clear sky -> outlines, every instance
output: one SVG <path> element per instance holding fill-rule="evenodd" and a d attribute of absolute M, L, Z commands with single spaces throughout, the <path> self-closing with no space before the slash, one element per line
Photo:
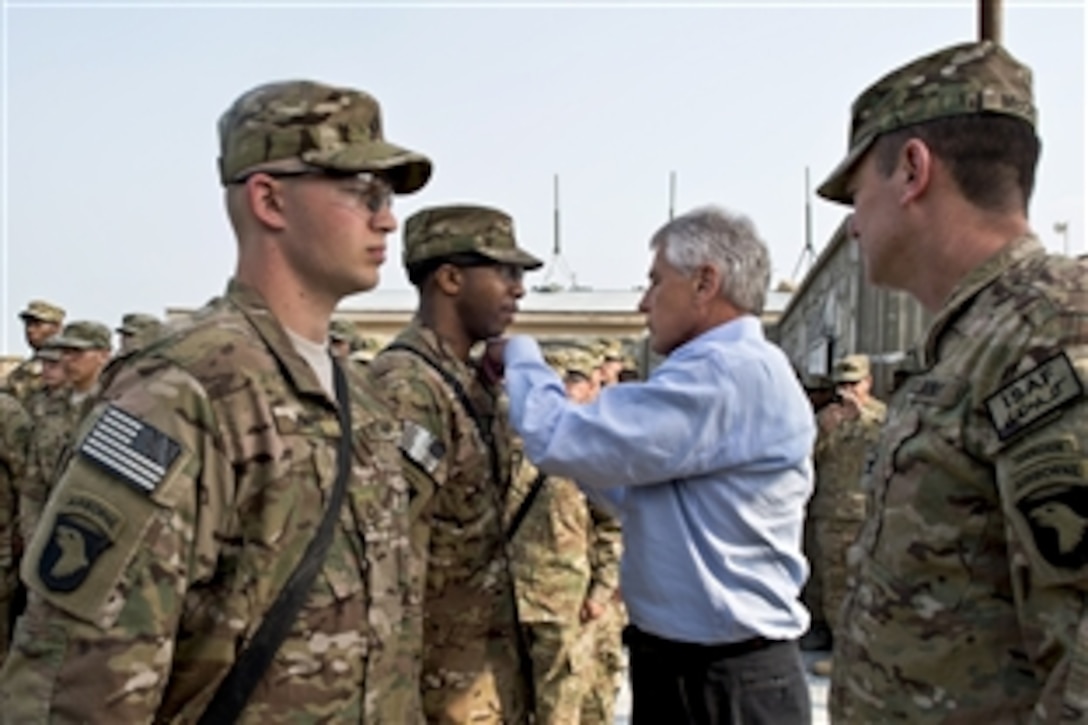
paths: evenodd
<path fill-rule="evenodd" d="M 713 202 L 750 215 L 771 249 L 776 281 L 792 275 L 805 242 L 805 167 L 814 189 L 845 152 L 849 104 L 868 83 L 911 58 L 976 36 L 976 1 L 902 2 L 678 3 L 639 7 L 629 3 L 460 4 L 67 2 L 5 0 L 2 13 L 3 95 L 1 302 L 0 351 L 24 353 L 17 313 L 29 298 L 44 297 L 67 306 L 71 319 L 98 319 L 115 326 L 123 312 L 199 305 L 222 290 L 235 261 L 215 171 L 217 117 L 243 90 L 270 80 L 309 78 L 367 89 L 381 100 L 389 139 L 430 155 L 437 165 L 433 182 L 417 195 L 397 200 L 400 219 L 422 206 L 466 200 L 494 205 L 512 213 L 522 244 L 546 259 L 552 257 L 552 175 L 560 174 L 562 256 L 580 283 L 600 289 L 629 289 L 645 281 L 648 237 L 668 216 L 670 171 L 677 173 L 676 212 Z M 1067 221 L 1070 251 L 1085 252 L 1085 11 L 1081 0 L 1004 0 L 1004 41 L 1034 72 L 1044 150 L 1032 212 L 1034 226 L 1049 247 L 1060 252 L 1064 243 L 1053 224 Z M 812 198 L 813 239 L 818 252 L 844 216 L 843 208 Z M 393 235 L 382 286 L 404 288 L 399 233 Z"/>

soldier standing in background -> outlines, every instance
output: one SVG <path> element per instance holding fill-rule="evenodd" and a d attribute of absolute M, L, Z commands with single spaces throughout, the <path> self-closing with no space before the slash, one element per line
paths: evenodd
<path fill-rule="evenodd" d="M 580 722 L 601 722 L 597 717 L 582 718 L 583 707 L 599 710 L 597 690 L 602 687 L 598 647 L 600 630 L 618 592 L 621 537 L 619 521 L 599 505 L 589 502 L 573 481 L 557 477 L 539 478 L 541 474 L 525 459 L 517 472 L 511 502 L 518 528 L 512 532 L 511 551 L 520 621 L 528 642 L 536 693 L 535 725 L 576 725 Z M 579 402 L 591 402 L 578 387 L 588 382 L 597 361 L 582 350 L 549 350 L 548 361 L 565 378 L 569 397 Z M 614 629 L 614 649 L 620 647 L 620 632 Z M 615 682 L 608 683 L 612 701 L 615 697 Z M 515 513 L 526 506 L 520 520 Z"/>
<path fill-rule="evenodd" d="M 378 101 L 362 91 L 305 81 L 261 85 L 240 96 L 219 120 L 219 172 L 239 260 L 228 290 L 162 339 L 113 365 L 99 402 L 86 420 L 23 559 L 21 574 L 31 594 L 0 678 L 0 714 L 16 723 L 136 722 L 245 723 L 351 722 L 384 725 L 418 722 L 419 613 L 410 576 L 407 487 L 401 473 L 401 428 L 358 370 L 334 362 L 326 348 L 329 319 L 341 298 L 376 286 L 388 235 L 396 226 L 390 197 L 419 189 L 431 175 L 428 159 L 384 140 Z"/>
<path fill-rule="evenodd" d="M 992 41 L 956 45 L 912 61 L 876 81 L 854 101 L 848 154 L 818 190 L 822 197 L 854 207 L 848 229 L 857 242 L 870 283 L 907 291 L 935 315 L 922 346 L 918 369 L 910 371 L 893 401 L 866 479 L 869 513 L 850 555 L 850 578 L 834 653 L 830 710 L 838 723 L 1088 722 L 1088 398 L 1088 261 L 1048 254 L 1029 226 L 1028 211 L 1040 149 L 1030 70 Z"/>
<path fill-rule="evenodd" d="M 17 606 L 18 572 L 19 552 L 21 544 L 17 528 L 17 493 L 14 484 L 25 474 L 26 456 L 31 434 L 31 419 L 15 397 L 0 391 L 0 664 L 6 657 L 11 637 L 11 627 L 15 613 L 12 608 Z"/>
<path fill-rule="evenodd" d="M 35 356 L 41 364 L 41 386 L 29 395 L 24 406 L 34 423 L 46 416 L 64 412 L 67 406 L 67 377 L 64 366 L 62 351 L 52 343 L 56 340 L 56 336 L 50 338 L 36 351 Z"/>
<path fill-rule="evenodd" d="M 118 354 L 123 355 L 130 353 L 156 339 L 162 331 L 163 325 L 161 321 L 153 315 L 142 313 L 127 313 L 123 315 L 121 324 L 116 330 L 120 339 Z"/>
<path fill-rule="evenodd" d="M 347 359 L 351 353 L 359 344 L 359 336 L 354 324 L 347 320 L 339 319 L 334 319 L 330 324 L 328 337 L 330 351 L 336 358 Z"/>
<path fill-rule="evenodd" d="M 493 208 L 466 205 L 425 208 L 405 221 L 403 256 L 409 279 L 419 292 L 419 305 L 413 322 L 367 366 L 401 418 L 412 423 L 406 433 L 411 449 L 424 452 L 425 464 L 407 469 L 413 488 L 413 546 L 425 567 L 423 665 L 421 685 L 426 719 L 436 723 L 524 723 L 530 717 L 532 692 L 527 649 L 519 629 L 503 522 L 512 475 L 512 435 L 505 408 L 500 405 L 501 387 L 484 379 L 469 350 L 474 344 L 501 334 L 511 323 L 524 290 L 523 271 L 541 267 L 542 262 L 516 245 L 511 217 Z"/>
<path fill-rule="evenodd" d="M 65 325 L 62 333 L 48 340 L 49 347 L 60 351 L 67 384 L 62 395 L 50 407 L 49 414 L 35 419 L 25 477 L 18 482 L 19 498 L 19 529 L 24 541 L 29 541 L 34 534 L 59 467 L 65 459 L 65 454 L 85 410 L 85 404 L 97 394 L 99 375 L 110 359 L 111 332 L 105 324 L 89 321 L 76 321 Z"/>
<path fill-rule="evenodd" d="M 65 316 L 65 309 L 46 301 L 33 299 L 19 315 L 24 325 L 25 340 L 35 354 L 46 340 L 58 332 Z M 24 403 L 31 394 L 41 386 L 41 364 L 32 353 L 31 358 L 19 364 L 6 377 L 2 389 L 11 393 L 20 403 Z"/>
<path fill-rule="evenodd" d="M 831 626 L 832 642 L 837 634 L 837 615 L 845 595 L 847 550 L 854 541 L 865 517 L 865 495 L 861 486 L 861 478 L 870 450 L 876 443 L 886 414 L 885 405 L 870 395 L 872 383 L 869 358 L 864 355 L 850 355 L 835 363 L 831 377 L 838 397 L 817 414 L 818 433 L 814 453 L 816 483 L 815 492 L 809 504 L 809 521 L 814 527 L 821 574 L 821 608 Z M 831 670 L 831 658 L 825 658 L 812 663 L 813 674 L 828 676 Z"/>

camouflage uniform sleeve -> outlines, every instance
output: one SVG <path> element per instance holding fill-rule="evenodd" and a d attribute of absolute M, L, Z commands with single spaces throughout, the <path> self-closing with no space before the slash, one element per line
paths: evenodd
<path fill-rule="evenodd" d="M 619 519 L 597 504 L 587 500 L 591 521 L 589 541 L 590 584 L 587 599 L 603 604 L 612 600 L 619 587 L 619 573 L 622 548 L 622 535 Z"/>
<path fill-rule="evenodd" d="M 7 569 L 13 565 L 13 551 L 17 536 L 17 493 L 14 486 L 25 474 L 27 455 L 32 426 L 29 416 L 19 403 L 11 396 L 0 394 L 0 483 L 3 487 L 0 491 L 0 569 Z"/>
<path fill-rule="evenodd" d="M 42 521 L 23 558 L 21 574 L 28 588 L 28 609 L 19 621 L 0 686 L 0 709 L 8 719 L 21 723 L 152 722 L 169 676 L 175 648 L 174 637 L 186 592 L 197 582 L 209 580 L 220 547 L 216 535 L 234 492 L 230 467 L 215 433 L 214 416 L 201 389 L 188 374 L 168 365 L 151 370 L 126 370 L 88 421 L 43 513 Z"/>
<path fill-rule="evenodd" d="M 1012 591 L 1022 632 L 1025 654 L 1039 681 L 1045 683 L 1034 713 L 1040 721 L 1088 720 L 1088 496 L 1088 397 L 1088 324 L 1082 321 L 1071 332 L 1067 319 L 1059 329 L 1037 332 L 1011 379 L 984 400 L 985 412 L 997 452 L 995 456 L 996 476 L 1005 515 Z"/>
<path fill-rule="evenodd" d="M 372 364 L 371 380 L 374 389 L 392 409 L 396 418 L 404 422 L 405 429 L 401 447 L 404 454 L 404 472 L 411 494 L 409 514 L 412 525 L 413 547 L 421 557 L 427 552 L 424 516 L 439 483 L 447 478 L 448 452 L 453 450 L 453 442 L 450 438 L 451 423 L 443 417 L 450 407 L 438 398 L 442 393 L 432 379 L 433 373 L 412 357 L 398 353 L 403 360 L 396 365 L 385 368 Z"/>
<path fill-rule="evenodd" d="M 48 493 L 48 483 L 42 459 L 46 454 L 43 443 L 44 438 L 39 433 L 38 426 L 48 425 L 48 419 L 44 419 L 32 427 L 27 444 L 24 472 L 16 481 L 18 500 L 18 531 L 23 541 L 29 541 L 37 528 Z"/>

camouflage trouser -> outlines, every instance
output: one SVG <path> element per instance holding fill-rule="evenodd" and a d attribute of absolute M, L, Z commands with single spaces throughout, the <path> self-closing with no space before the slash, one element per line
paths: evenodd
<path fill-rule="evenodd" d="M 848 548 L 855 540 L 862 524 L 860 520 L 826 519 L 818 519 L 816 523 L 816 538 L 822 564 L 822 607 L 832 631 L 833 637 L 838 635 L 838 614 L 844 600 L 847 585 L 846 558 Z"/>
<path fill-rule="evenodd" d="M 593 635 L 593 653 L 592 674 L 587 685 L 581 708 L 581 725 L 613 725 L 615 718 L 615 705 L 623 674 L 626 669 L 626 660 L 621 639 L 623 629 L 627 622 L 626 612 L 622 603 L 617 601 L 609 604 L 601 618 L 594 622 L 590 628 Z"/>
<path fill-rule="evenodd" d="M 0 565 L 0 665 L 4 661 L 8 652 L 12 634 L 11 627 L 12 614 L 11 610 L 14 604 L 14 596 L 18 586 L 18 574 L 14 564 Z"/>
<path fill-rule="evenodd" d="M 582 627 L 576 622 L 572 625 L 551 622 L 523 623 L 533 667 L 533 678 L 535 686 L 536 712 L 535 725 L 578 725 L 579 713 L 591 666 L 592 648 L 591 630 Z"/>
<path fill-rule="evenodd" d="M 812 628 L 828 624 L 834 613 L 825 611 L 823 607 L 823 574 L 824 564 L 821 557 L 816 534 L 819 519 L 809 513 L 806 517 L 803 538 L 803 552 L 810 565 L 810 573 L 801 593 L 802 602 L 810 612 Z"/>

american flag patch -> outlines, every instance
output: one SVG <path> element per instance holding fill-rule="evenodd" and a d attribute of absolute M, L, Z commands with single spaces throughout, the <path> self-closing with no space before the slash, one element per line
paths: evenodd
<path fill-rule="evenodd" d="M 105 410 L 80 445 L 79 451 L 81 455 L 145 493 L 153 492 L 164 479 L 167 471 L 180 453 L 181 447 L 177 442 L 155 427 L 136 418 L 110 404 Z"/>

